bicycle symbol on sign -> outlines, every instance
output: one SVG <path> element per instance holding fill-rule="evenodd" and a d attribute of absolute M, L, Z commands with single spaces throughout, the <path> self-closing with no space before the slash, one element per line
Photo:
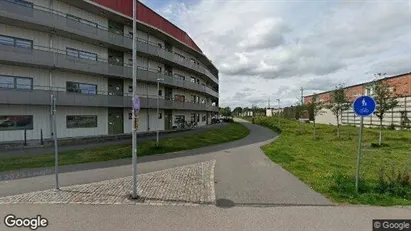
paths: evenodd
<path fill-rule="evenodd" d="M 362 108 L 361 110 L 360 108 L 360 113 L 363 114 L 368 114 L 370 112 L 368 108 Z"/>

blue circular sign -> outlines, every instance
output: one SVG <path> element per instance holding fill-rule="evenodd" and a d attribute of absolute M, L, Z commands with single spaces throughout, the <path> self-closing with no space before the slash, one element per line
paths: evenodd
<path fill-rule="evenodd" d="M 356 99 L 353 104 L 353 109 L 356 114 L 361 117 L 364 117 L 372 115 L 376 108 L 376 103 L 374 99 L 372 97 L 368 96 L 361 96 Z"/>

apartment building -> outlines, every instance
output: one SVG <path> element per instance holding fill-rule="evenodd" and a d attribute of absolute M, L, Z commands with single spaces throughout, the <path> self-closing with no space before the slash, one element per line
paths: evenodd
<path fill-rule="evenodd" d="M 388 77 L 381 80 L 387 83 L 390 87 L 393 97 L 396 97 L 399 103 L 394 109 L 387 113 L 383 121 L 383 125 L 385 126 L 406 127 L 411 126 L 411 73 L 402 74 Z M 343 88 L 347 98 L 351 103 L 360 96 L 365 95 L 373 96 L 374 93 L 373 88 L 373 82 L 367 82 Z M 358 125 L 360 123 L 360 119 L 353 111 L 351 107 L 349 110 L 343 112 L 340 122 L 342 124 Z M 316 116 L 316 122 L 327 124 L 336 124 L 337 120 L 330 110 L 324 109 L 321 115 Z M 379 126 L 379 120 L 375 115 L 364 118 L 364 124 L 370 126 Z M 328 92 L 318 93 L 319 100 L 325 103 L 329 102 L 332 91 L 326 91 Z M 312 95 L 304 96 L 304 103 L 311 103 Z"/>
<path fill-rule="evenodd" d="M 0 0 L 0 143 L 28 140 L 48 139 L 52 137 L 51 122 L 51 95 L 56 95 L 57 134 L 58 138 L 87 137 L 101 137 L 131 133 L 131 100 L 134 86 L 142 104 L 139 116 L 138 132 L 142 133 L 151 131 L 175 129 L 182 120 L 189 122 L 196 121 L 200 127 L 211 123 L 211 119 L 218 111 L 218 70 L 186 33 L 140 2 L 137 7 L 137 86 L 132 85 L 132 0 L 108 1 L 104 0 Z M 157 101 L 161 112 L 157 113 Z"/>

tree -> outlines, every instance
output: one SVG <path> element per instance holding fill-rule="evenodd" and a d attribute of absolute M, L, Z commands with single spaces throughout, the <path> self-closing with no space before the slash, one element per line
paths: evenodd
<path fill-rule="evenodd" d="M 231 116 L 232 113 L 230 107 L 223 107 L 225 108 L 220 108 L 220 115 L 223 116 L 227 117 Z"/>
<path fill-rule="evenodd" d="M 314 129 L 314 140 L 316 137 L 316 119 L 315 121 L 316 116 L 320 115 L 323 113 L 322 109 L 324 108 L 324 104 L 320 101 L 318 95 L 314 94 L 311 99 L 311 101 L 308 105 L 307 103 L 307 108 L 309 112 L 309 113 L 312 117 L 311 120 L 312 118 Z"/>
<path fill-rule="evenodd" d="M 335 116 L 337 120 L 337 138 L 340 138 L 340 119 L 343 111 L 349 109 L 350 105 L 345 93 L 344 88 L 342 84 L 340 84 L 335 87 L 335 89 L 331 92 L 330 96 L 330 100 L 328 104 L 327 103 L 326 108 L 331 110 L 331 111 Z"/>
<path fill-rule="evenodd" d="M 231 112 L 235 115 L 240 116 L 241 112 L 242 114 L 243 109 L 241 107 L 237 107 Z"/>
<path fill-rule="evenodd" d="M 398 105 L 398 101 L 394 98 L 398 95 L 395 95 L 395 88 L 391 88 L 386 81 L 376 79 L 373 83 L 372 88 L 373 88 L 374 96 L 375 102 L 376 100 L 377 107 L 374 113 L 379 119 L 380 121 L 379 137 L 379 141 L 378 144 L 381 145 L 382 143 L 382 123 L 385 113 L 394 108 Z M 384 74 L 379 73 L 374 75 L 377 77 L 381 77 L 385 76 L 385 72 Z"/>

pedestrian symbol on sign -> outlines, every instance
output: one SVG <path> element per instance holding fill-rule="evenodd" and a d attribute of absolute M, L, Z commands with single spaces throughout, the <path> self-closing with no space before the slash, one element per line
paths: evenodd
<path fill-rule="evenodd" d="M 362 106 L 365 107 L 367 106 L 367 104 L 364 98 L 362 101 Z"/>

